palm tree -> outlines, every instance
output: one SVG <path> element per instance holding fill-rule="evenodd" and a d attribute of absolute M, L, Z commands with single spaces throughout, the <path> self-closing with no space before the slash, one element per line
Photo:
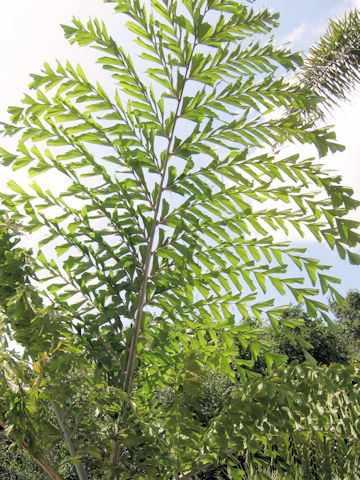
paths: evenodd
<path fill-rule="evenodd" d="M 341 19 L 331 20 L 327 31 L 317 44 L 312 47 L 301 71 L 300 76 L 301 80 L 314 92 L 325 99 L 321 107 L 326 110 L 338 104 L 339 101 L 348 99 L 349 94 L 360 80 L 360 13 L 356 8 L 347 14 Z M 323 116 L 324 112 L 320 110 L 318 113 Z"/>

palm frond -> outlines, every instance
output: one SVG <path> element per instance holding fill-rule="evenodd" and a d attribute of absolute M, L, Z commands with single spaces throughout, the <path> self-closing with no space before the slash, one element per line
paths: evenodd
<path fill-rule="evenodd" d="M 342 18 L 335 20 L 331 20 L 326 34 L 321 38 L 319 42 L 312 47 L 302 69 L 301 78 L 305 84 L 313 91 L 320 96 L 325 97 L 324 105 L 326 110 L 336 105 L 341 101 L 346 100 L 356 85 L 360 80 L 360 14 L 358 10 L 354 9 Z"/>

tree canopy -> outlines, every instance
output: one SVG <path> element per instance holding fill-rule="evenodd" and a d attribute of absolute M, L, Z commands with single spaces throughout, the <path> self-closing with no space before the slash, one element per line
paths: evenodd
<path fill-rule="evenodd" d="M 311 358 L 307 355 L 310 353 L 317 363 L 328 365 L 332 363 L 336 363 L 345 364 L 349 363 L 351 358 L 354 358 L 354 351 L 350 348 L 346 337 L 348 336 L 349 330 L 336 323 L 330 326 L 325 323 L 322 318 L 310 318 L 306 313 L 301 306 L 296 306 L 283 313 L 286 318 L 296 318 L 305 320 L 303 324 L 295 328 L 290 336 L 282 332 L 278 335 L 273 335 L 276 346 L 275 350 L 287 356 L 289 361 L 297 360 L 302 362 Z M 299 342 L 299 336 L 301 337 Z"/>
<path fill-rule="evenodd" d="M 307 251 L 276 240 L 276 232 L 308 232 L 356 265 L 360 258 L 350 249 L 358 243 L 357 223 L 345 217 L 359 204 L 339 176 L 328 173 L 317 159 L 282 153 L 284 144 L 314 145 L 320 157 L 342 149 L 331 130 L 317 124 L 311 114 L 320 100 L 308 86 L 288 80 L 287 72 L 295 72 L 303 57 L 273 43 L 269 35 L 277 25 L 278 15 L 265 8 L 258 11 L 232 0 L 152 0 L 151 6 L 136 0 L 113 0 L 116 12 L 129 17 L 127 28 L 141 51 L 136 61 L 97 18 L 83 24 L 78 18 L 63 29 L 70 43 L 96 48 L 98 61 L 110 78 L 101 85 L 91 81 L 79 65 L 48 64 L 34 77 L 22 106 L 9 108 L 10 122 L 2 124 L 4 135 L 17 137 L 16 153 L 0 148 L 1 162 L 15 170 L 26 167 L 32 183 L 27 186 L 9 181 L 10 192 L 1 194 L 0 300 L 2 329 L 5 336 L 1 349 L 0 418 L 3 427 L 19 446 L 24 446 L 52 480 L 66 479 L 64 468 L 72 467 L 79 479 L 192 478 L 210 466 L 226 465 L 229 478 L 242 478 L 246 469 L 265 464 L 292 475 L 310 443 L 314 452 L 327 453 L 316 467 L 322 476 L 332 468 L 349 473 L 359 448 L 353 425 L 358 415 L 358 367 L 317 367 L 310 365 L 273 366 L 284 362 L 284 357 L 271 351 L 251 319 L 268 320 L 276 333 L 298 327 L 304 320 L 282 315 L 288 306 L 274 306 L 274 294 L 291 294 L 296 302 L 304 302 L 309 316 L 326 315 L 327 307 L 316 299 L 319 289 L 340 299 L 335 286 L 339 281 L 326 273 L 329 267 L 308 256 Z M 203 397 L 204 378 L 212 372 L 236 387 L 207 423 L 193 412 Z M 17 244 L 20 231 L 42 237 L 34 254 Z M 262 352 L 270 375 L 256 380 L 252 366 Z M 14 339 L 23 347 L 23 355 L 10 349 L 8 339 Z M 239 358 L 238 342 L 252 353 L 250 358 Z M 46 185 L 55 178 L 62 191 L 57 195 Z M 53 454 L 61 447 L 62 457 Z"/>

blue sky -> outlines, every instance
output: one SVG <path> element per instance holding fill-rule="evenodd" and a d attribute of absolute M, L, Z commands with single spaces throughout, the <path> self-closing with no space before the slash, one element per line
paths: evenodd
<path fill-rule="evenodd" d="M 335 18 L 342 15 L 344 11 L 356 6 L 357 1 L 347 0 L 268 0 L 261 3 L 268 6 L 281 13 L 280 22 L 280 27 L 278 31 L 281 35 L 288 36 L 292 35 L 296 37 L 294 44 L 295 47 L 306 52 L 309 46 L 316 41 L 326 28 L 330 18 Z"/>
<path fill-rule="evenodd" d="M 93 65 L 95 56 L 91 49 L 82 49 L 71 47 L 63 37 L 60 23 L 69 23 L 73 14 L 86 21 L 90 15 L 102 18 L 109 27 L 110 32 L 114 31 L 119 39 L 122 35 L 118 22 L 119 16 L 114 16 L 112 4 L 105 4 L 100 0 L 18 0 L 0 2 L 0 59 L 2 67 L 0 78 L 0 118 L 5 119 L 6 106 L 18 104 L 29 81 L 29 73 L 38 72 L 45 61 L 54 62 L 55 58 L 62 60 L 70 59 L 72 63 L 80 62 L 85 70 L 90 72 L 89 76 L 96 75 Z M 281 43 L 289 42 L 295 50 L 307 51 L 310 45 L 317 41 L 328 25 L 328 20 L 342 14 L 351 7 L 360 6 L 360 0 L 256 0 L 253 6 L 258 7 L 265 5 L 281 12 L 280 27 L 275 34 Z M 337 169 L 344 177 L 344 182 L 354 188 L 356 197 L 360 199 L 359 165 L 360 157 L 360 137 L 358 133 L 358 126 L 360 114 L 360 89 L 351 96 L 351 101 L 334 110 L 328 121 L 334 125 L 340 142 L 347 146 L 345 154 L 330 156 L 325 160 L 331 168 Z M 335 266 L 331 273 L 342 279 L 343 283 L 340 289 L 344 294 L 349 288 L 359 288 L 360 268 L 351 266 L 346 262 L 340 262 L 334 253 L 307 240 L 300 245 L 309 247 L 309 254 Z M 10 172 L 0 168 L 0 188 L 4 188 Z M 17 183 L 28 182 L 21 172 L 16 174 Z M 360 221 L 360 213 L 356 216 Z"/>
<path fill-rule="evenodd" d="M 310 23 L 316 22 L 320 19 L 326 21 L 338 11 L 355 4 L 350 2 L 339 0 L 294 0 L 290 1 L 286 0 L 270 0 L 261 2 L 265 5 L 267 5 L 281 13 L 282 25 L 289 30 L 292 30 L 297 27 L 299 23 L 304 21 Z"/>

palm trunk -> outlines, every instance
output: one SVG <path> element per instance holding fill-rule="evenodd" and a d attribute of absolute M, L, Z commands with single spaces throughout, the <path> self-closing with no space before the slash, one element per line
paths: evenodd
<path fill-rule="evenodd" d="M 75 447 L 72 442 L 71 437 L 63 421 L 62 413 L 58 403 L 52 400 L 51 405 L 57 418 L 58 423 L 63 434 L 65 443 L 71 456 L 76 456 L 77 453 Z M 81 463 L 75 463 L 74 467 L 75 467 L 79 480 L 87 480 L 88 478 L 84 465 Z"/>

